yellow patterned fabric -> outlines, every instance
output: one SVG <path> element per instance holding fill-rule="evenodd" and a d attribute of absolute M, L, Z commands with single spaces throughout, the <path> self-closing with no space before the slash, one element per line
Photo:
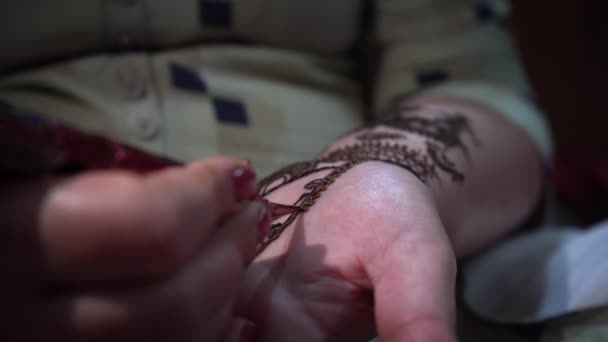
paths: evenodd
<path fill-rule="evenodd" d="M 76 127 L 109 136 L 147 150 L 187 161 L 219 154 L 231 154 L 250 158 L 262 175 L 287 163 L 310 158 L 335 138 L 358 126 L 396 97 L 463 80 L 501 86 L 515 93 L 514 98 L 529 95 L 526 81 L 511 46 L 504 22 L 507 9 L 501 1 L 454 0 L 381 0 L 365 2 L 361 0 L 304 1 L 286 0 L 183 0 L 170 2 L 158 0 L 66 0 L 26 0 L 0 3 L 0 20 L 6 51 L 0 58 L 0 69 L 5 71 L 0 80 L 0 99 L 16 107 L 58 119 Z M 360 79 L 360 70 L 375 67 L 363 64 L 355 52 L 364 49 L 371 54 L 381 54 L 373 87 Z M 542 125 L 524 124 L 532 137 L 545 129 Z M 373 99 L 374 108 L 367 108 L 364 99 Z M 524 116 L 536 117 L 536 111 L 530 108 Z M 548 145 L 548 134 L 539 134 L 546 138 L 538 144 Z M 501 109 L 511 110 L 508 104 L 501 103 Z"/>
<path fill-rule="evenodd" d="M 325 146 L 345 132 L 363 124 L 362 108 L 358 87 L 353 81 L 334 70 L 350 67 L 346 62 L 320 59 L 310 55 L 274 49 L 221 46 L 188 49 L 152 54 L 103 55 L 78 59 L 6 77 L 0 81 L 0 99 L 18 108 L 43 114 L 84 130 L 108 136 L 154 153 L 166 155 L 179 160 L 188 161 L 220 154 L 234 155 L 251 159 L 259 173 L 265 174 L 294 161 L 312 158 Z"/>

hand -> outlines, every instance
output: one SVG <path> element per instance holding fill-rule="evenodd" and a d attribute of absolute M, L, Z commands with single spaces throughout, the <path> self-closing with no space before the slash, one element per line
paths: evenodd
<path fill-rule="evenodd" d="M 426 185 L 405 170 L 386 164 L 369 162 L 357 166 L 336 180 L 309 211 L 303 214 L 273 243 L 257 258 L 248 271 L 240 303 L 240 311 L 258 325 L 258 341 L 369 341 L 377 331 L 383 342 L 439 342 L 455 341 L 454 324 L 454 306 L 455 258 L 447 235 L 443 227 L 432 196 Z M 283 187 L 269 196 L 270 201 L 289 204 L 295 202 L 308 178 Z"/>
<path fill-rule="evenodd" d="M 35 182 L 2 182 L 0 189 L 0 213 L 3 223 L 0 233 L 0 269 L 5 276 L 0 284 L 1 340 L 98 341 L 236 341 L 251 334 L 251 323 L 233 317 L 233 304 L 245 269 L 254 256 L 257 237 L 269 224 L 270 218 L 264 206 L 257 202 L 244 202 L 254 194 L 255 176 L 242 162 L 225 158 L 215 158 L 191 165 L 142 176 L 120 171 L 94 172 L 67 179 L 51 179 Z"/>

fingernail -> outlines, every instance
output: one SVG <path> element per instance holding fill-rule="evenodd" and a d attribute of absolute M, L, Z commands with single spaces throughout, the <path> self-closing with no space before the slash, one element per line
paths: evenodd
<path fill-rule="evenodd" d="M 257 329 L 255 324 L 247 321 L 241 331 L 240 341 L 243 342 L 251 342 L 255 341 Z"/>
<path fill-rule="evenodd" d="M 256 175 L 250 168 L 246 167 L 240 167 L 233 171 L 233 174 L 232 174 L 234 182 L 236 195 L 237 200 L 241 201 L 251 197 L 255 192 L 255 181 Z"/>
<path fill-rule="evenodd" d="M 258 224 L 258 238 L 257 242 L 260 243 L 264 240 L 270 228 L 272 222 L 272 218 L 269 210 L 265 203 L 257 199 L 257 203 L 259 203 L 259 209 L 257 218 Z"/>

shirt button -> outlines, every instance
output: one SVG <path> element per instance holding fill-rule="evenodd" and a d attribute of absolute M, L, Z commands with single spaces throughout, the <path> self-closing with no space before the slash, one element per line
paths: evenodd
<path fill-rule="evenodd" d="M 144 99 L 147 95 L 148 90 L 146 81 L 137 71 L 134 67 L 125 65 L 126 66 L 119 66 L 116 70 L 115 76 L 121 90 L 127 100 L 140 100 Z"/>
<path fill-rule="evenodd" d="M 132 120 L 132 125 L 138 137 L 143 140 L 150 140 L 154 139 L 159 135 L 160 131 L 160 124 L 158 120 L 150 115 L 139 114 L 137 115 L 133 115 Z"/>

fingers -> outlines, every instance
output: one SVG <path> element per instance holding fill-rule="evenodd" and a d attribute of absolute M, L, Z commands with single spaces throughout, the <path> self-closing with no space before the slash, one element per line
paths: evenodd
<path fill-rule="evenodd" d="M 438 220 L 416 229 L 425 232 L 416 237 L 403 234 L 370 266 L 369 272 L 374 288 L 377 328 L 382 341 L 391 342 L 451 342 L 456 341 L 454 333 L 455 316 L 454 291 L 456 270 L 455 261 L 448 239 Z"/>
<path fill-rule="evenodd" d="M 205 239 L 234 208 L 236 202 L 255 194 L 255 175 L 245 167 L 244 162 L 226 158 L 214 158 L 182 168 L 176 168 L 145 176 L 119 171 L 88 173 L 66 181 L 42 182 L 26 184 L 4 185 L 0 192 L 0 198 L 7 203 L 15 203 L 15 206 L 4 206 L 5 222 L 10 222 L 3 233 L 29 247 L 23 252 L 38 256 L 38 262 L 43 263 L 49 276 L 60 281 L 105 280 L 162 276 L 196 253 Z"/>
<path fill-rule="evenodd" d="M 222 255 L 226 254 L 226 260 L 236 258 L 234 261 L 244 268 L 252 262 L 256 255 L 256 244 L 264 239 L 272 221 L 268 208 L 262 202 L 256 201 L 247 204 L 238 215 L 235 215 L 225 222 L 222 227 L 207 243 L 208 253 L 218 255 Z"/>
<path fill-rule="evenodd" d="M 44 336 L 53 340 L 70 341 L 132 341 L 142 336 L 148 336 L 147 341 L 213 341 L 224 336 L 224 329 L 229 326 L 233 310 L 233 302 L 240 285 L 246 266 L 254 257 L 256 244 L 260 230 L 265 230 L 270 223 L 265 206 L 256 201 L 244 205 L 213 234 L 201 253 L 178 274 L 164 281 L 148 287 L 127 290 L 83 291 L 75 296 L 54 298 L 40 312 L 35 323 L 45 325 L 45 329 L 41 330 Z M 261 229 L 258 222 L 265 226 Z"/>
<path fill-rule="evenodd" d="M 237 200 L 254 192 L 254 178 L 252 174 L 243 178 L 242 165 L 234 161 L 225 159 L 215 159 L 197 163 L 183 169 L 173 169 L 146 177 L 123 173 L 107 173 L 86 175 L 52 192 L 43 212 L 41 228 L 42 241 L 48 250 L 47 256 L 52 270 L 60 274 L 88 278 L 118 278 L 162 275 L 195 254 L 203 241 L 234 208 Z"/>

